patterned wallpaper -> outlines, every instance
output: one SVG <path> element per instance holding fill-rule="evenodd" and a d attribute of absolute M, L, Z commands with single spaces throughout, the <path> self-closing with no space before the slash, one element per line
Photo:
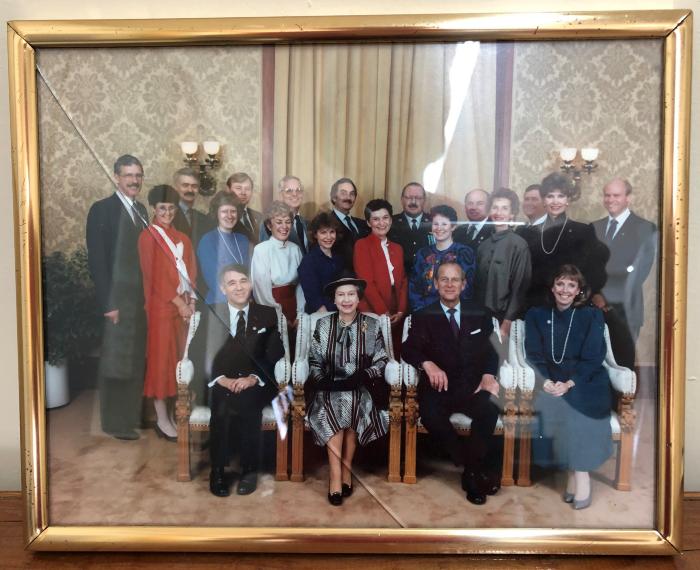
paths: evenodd
<path fill-rule="evenodd" d="M 581 198 L 569 208 L 570 217 L 583 222 L 595 221 L 607 214 L 602 205 L 602 189 L 606 182 L 615 177 L 627 178 L 634 188 L 632 210 L 658 225 L 660 198 L 662 82 L 662 40 L 627 40 L 619 41 L 545 42 L 515 44 L 511 154 L 511 188 L 521 193 L 527 185 L 538 182 L 547 174 L 559 168 L 558 152 L 561 147 L 596 147 L 600 149 L 599 168 L 590 175 L 583 174 Z M 640 363 L 655 361 L 658 291 L 655 266 L 644 287 L 646 321 L 640 335 L 638 352 Z"/>
<path fill-rule="evenodd" d="M 228 174 L 238 170 L 247 171 L 259 185 L 261 168 L 261 47 L 239 47 L 234 50 L 217 47 L 170 48 L 38 49 L 40 138 L 43 244 L 46 252 L 71 249 L 84 243 L 84 227 L 88 209 L 94 201 L 110 194 L 113 188 L 100 163 L 111 173 L 114 160 L 121 154 L 133 154 L 142 161 L 146 175 L 141 200 L 145 203 L 146 190 L 155 184 L 171 182 L 173 172 L 183 166 L 179 143 L 184 140 L 217 140 L 222 143 L 221 168 L 214 173 L 222 187 Z M 199 198 L 198 208 L 206 209 L 206 199 Z M 254 194 L 254 206 L 259 206 L 260 194 Z M 67 118 L 56 99 L 72 118 Z"/>
<path fill-rule="evenodd" d="M 511 187 L 520 193 L 527 185 L 538 182 L 547 174 L 559 168 L 558 152 L 561 147 L 596 147 L 600 149 L 599 168 L 589 176 L 584 174 L 581 199 L 570 208 L 571 216 L 580 221 L 592 221 L 606 214 L 602 206 L 602 187 L 610 178 L 619 177 L 628 179 L 634 187 L 634 209 L 641 215 L 656 222 L 658 217 L 661 153 L 662 40 L 627 40 L 619 41 L 545 42 L 518 43 L 515 48 L 511 153 Z"/>

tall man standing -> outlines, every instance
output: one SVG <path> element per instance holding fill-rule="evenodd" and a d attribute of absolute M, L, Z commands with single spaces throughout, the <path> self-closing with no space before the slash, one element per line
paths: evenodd
<path fill-rule="evenodd" d="M 146 324 L 142 279 L 137 244 L 140 233 L 148 224 L 146 208 L 136 200 L 143 184 L 143 169 L 139 160 L 131 155 L 123 155 L 114 163 L 115 194 L 94 203 L 89 210 L 86 228 L 86 237 L 89 269 L 96 288 L 97 303 L 104 318 L 104 327 L 98 375 L 101 427 L 104 432 L 118 439 L 131 440 L 138 439 L 140 422 L 145 360 Z"/>
<path fill-rule="evenodd" d="M 333 207 L 332 212 L 336 217 L 339 223 L 339 227 L 336 233 L 337 237 L 333 249 L 343 257 L 345 270 L 353 271 L 353 248 L 356 241 L 369 235 L 370 231 L 365 220 L 352 216 L 351 212 L 357 198 L 357 189 L 355 183 L 349 178 L 344 177 L 333 183 L 330 192 L 330 200 Z"/>
<path fill-rule="evenodd" d="M 238 172 L 233 174 L 227 179 L 226 184 L 228 191 L 233 194 L 239 199 L 243 206 L 243 211 L 233 231 L 245 235 L 253 246 L 258 243 L 260 233 L 260 229 L 263 224 L 263 214 L 249 207 L 253 192 L 253 182 L 249 175 L 243 172 Z"/>
<path fill-rule="evenodd" d="M 173 224 L 175 228 L 190 237 L 194 251 L 196 249 L 200 239 L 203 235 L 215 227 L 215 223 L 212 218 L 196 209 L 194 205 L 200 186 L 198 174 L 192 168 L 187 167 L 177 170 L 173 177 L 173 185 L 180 198 Z"/>
<path fill-rule="evenodd" d="M 419 182 L 410 182 L 402 190 L 401 196 L 402 212 L 393 216 L 393 223 L 387 238 L 402 246 L 404 257 L 404 262 L 406 275 L 410 275 L 413 269 L 416 254 L 418 250 L 431 244 L 431 223 L 429 214 L 425 213 L 426 193 L 424 188 Z"/>
<path fill-rule="evenodd" d="M 435 280 L 440 300 L 413 314 L 408 337 L 403 343 L 401 353 L 404 360 L 421 371 L 421 378 L 417 388 L 422 422 L 434 441 L 445 448 L 456 465 L 464 465 L 462 486 L 469 501 L 478 505 L 485 504 L 487 494 L 495 494 L 500 486 L 500 470 L 498 466 L 498 450 L 492 437 L 500 411 L 490 396 L 498 396 L 499 386 L 497 378 L 498 357 L 489 339 L 493 330 L 492 319 L 483 309 L 460 301 L 460 295 L 467 283 L 462 267 L 453 262 L 445 262 L 439 266 Z M 471 433 L 465 444 L 448 420 L 453 413 L 463 413 L 472 418 Z"/>
<path fill-rule="evenodd" d="M 289 240 L 298 245 L 304 255 L 308 252 L 310 245 L 307 233 L 308 222 L 299 214 L 299 210 L 303 202 L 304 192 L 303 186 L 299 178 L 295 176 L 288 175 L 279 180 L 278 188 L 279 199 L 284 203 L 292 210 L 293 216 L 292 227 L 289 236 Z M 271 232 L 263 223 L 260 229 L 259 242 L 265 241 L 270 238 Z"/>
<path fill-rule="evenodd" d="M 493 225 L 488 221 L 489 193 L 481 189 L 474 189 L 467 193 L 465 197 L 465 213 L 468 220 L 468 224 L 463 224 L 455 230 L 453 237 L 454 241 L 471 247 L 476 254 L 479 245 L 494 232 Z"/>
<path fill-rule="evenodd" d="M 635 362 L 635 347 L 644 318 L 643 285 L 649 274 L 656 256 L 657 228 L 653 223 L 640 217 L 630 210 L 632 198 L 632 186 L 628 181 L 617 178 L 607 183 L 603 190 L 603 203 L 609 215 L 593 223 L 597 238 L 609 248 L 610 256 L 606 266 L 607 280 L 600 294 L 594 295 L 592 299 L 593 303 L 604 311 L 610 334 L 613 352 L 618 363 L 633 370 Z"/>

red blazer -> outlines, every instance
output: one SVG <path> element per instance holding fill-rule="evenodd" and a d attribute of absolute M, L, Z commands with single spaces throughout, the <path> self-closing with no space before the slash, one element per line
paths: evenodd
<path fill-rule="evenodd" d="M 403 252 L 401 245 L 388 241 L 389 257 L 394 268 L 393 274 L 396 297 L 396 309 L 392 312 L 392 288 L 388 268 L 379 238 L 373 234 L 357 241 L 354 246 L 353 259 L 354 269 L 358 277 L 366 281 L 367 285 L 364 296 L 359 305 L 359 310 L 373 312 L 380 315 L 395 312 L 406 313 L 408 304 L 408 285 L 404 269 Z"/>

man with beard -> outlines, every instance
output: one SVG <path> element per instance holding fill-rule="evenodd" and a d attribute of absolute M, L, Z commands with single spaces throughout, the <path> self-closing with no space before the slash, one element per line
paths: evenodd
<path fill-rule="evenodd" d="M 118 439 L 134 440 L 140 437 L 136 429 L 140 426 L 141 408 L 145 364 L 146 320 L 144 309 L 144 296 L 137 244 L 140 233 L 148 224 L 146 208 L 136 200 L 143 182 L 143 169 L 139 160 L 131 155 L 122 155 L 114 164 L 115 193 L 94 203 L 88 213 L 86 232 L 89 271 L 95 284 L 99 312 L 105 317 L 98 375 L 101 427 L 104 432 Z"/>
<path fill-rule="evenodd" d="M 206 233 L 214 228 L 214 220 L 193 207 L 199 190 L 199 178 L 197 173 L 188 166 L 175 172 L 173 179 L 173 185 L 180 198 L 173 224 L 176 229 L 189 237 L 195 250 L 201 237 Z"/>

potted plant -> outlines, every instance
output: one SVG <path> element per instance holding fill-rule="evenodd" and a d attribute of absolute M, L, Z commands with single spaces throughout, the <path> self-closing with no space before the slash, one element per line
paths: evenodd
<path fill-rule="evenodd" d="M 48 408 L 65 405 L 69 400 L 68 373 L 68 361 L 82 361 L 94 350 L 99 339 L 101 321 L 97 313 L 94 287 L 89 274 L 87 263 L 87 254 L 84 247 L 79 247 L 69 254 L 59 251 L 44 256 L 42 261 L 44 326 L 44 340 L 46 403 Z"/>

